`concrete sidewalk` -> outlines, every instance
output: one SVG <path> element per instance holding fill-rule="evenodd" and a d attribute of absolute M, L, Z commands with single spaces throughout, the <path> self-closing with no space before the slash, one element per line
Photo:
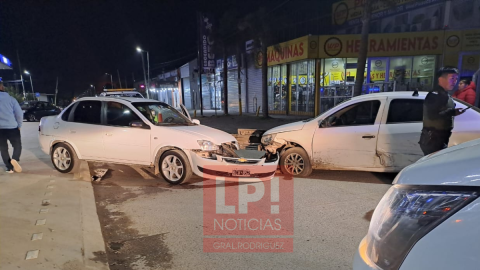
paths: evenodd
<path fill-rule="evenodd" d="M 24 168 L 24 173 L 7 174 L 2 166 L 0 173 L 0 268 L 5 270 L 10 269 L 108 269 L 104 243 L 97 214 L 92 186 L 90 182 L 79 181 L 74 179 L 72 174 L 61 174 L 56 171 L 51 164 L 50 157 L 41 152 L 37 138 L 38 123 L 25 123 L 22 132 L 23 150 L 20 164 Z"/>

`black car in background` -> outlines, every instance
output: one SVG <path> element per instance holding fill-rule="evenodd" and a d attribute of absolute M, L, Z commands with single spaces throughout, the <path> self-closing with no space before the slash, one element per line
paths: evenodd
<path fill-rule="evenodd" d="M 30 101 L 26 102 L 21 103 L 22 110 L 24 111 L 24 119 L 30 122 L 31 121 L 39 121 L 42 117 L 46 116 L 57 115 L 61 112 L 61 109 L 50 103 L 42 101 Z"/>

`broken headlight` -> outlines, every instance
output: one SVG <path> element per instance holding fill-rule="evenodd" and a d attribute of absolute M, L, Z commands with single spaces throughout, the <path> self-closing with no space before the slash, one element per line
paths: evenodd
<path fill-rule="evenodd" d="M 366 239 L 366 248 L 365 253 L 366 259 L 380 268 L 386 270 L 394 270 L 399 269 L 403 261 L 415 243 L 441 223 L 451 216 L 457 211 L 476 199 L 479 195 L 477 191 L 466 188 L 407 186 L 394 185 L 387 192 L 377 206 L 372 217 L 368 233 Z"/>
<path fill-rule="evenodd" d="M 215 151 L 219 149 L 218 145 L 217 145 L 210 141 L 206 140 L 197 140 L 198 143 L 201 149 L 201 150 L 206 151 Z"/>
<path fill-rule="evenodd" d="M 271 143 L 272 143 L 276 136 L 276 134 L 267 134 L 269 135 L 264 135 L 261 140 L 261 143 L 265 145 L 267 145 Z"/>

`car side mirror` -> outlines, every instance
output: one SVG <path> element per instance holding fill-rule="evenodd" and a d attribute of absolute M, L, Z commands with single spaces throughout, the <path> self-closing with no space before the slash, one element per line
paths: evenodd
<path fill-rule="evenodd" d="M 143 123 L 145 122 L 139 121 L 132 121 L 130 124 L 131 127 L 139 128 L 150 129 L 150 126 L 149 126 L 145 124 Z"/>
<path fill-rule="evenodd" d="M 198 119 L 194 119 L 193 118 L 192 123 L 199 125 L 200 125 L 200 121 Z"/>

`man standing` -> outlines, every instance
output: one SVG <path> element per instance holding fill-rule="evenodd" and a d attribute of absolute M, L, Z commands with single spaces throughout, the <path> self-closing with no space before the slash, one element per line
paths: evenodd
<path fill-rule="evenodd" d="M 437 73 L 438 81 L 438 85 L 430 92 L 427 95 L 424 102 L 423 113 L 423 127 L 419 143 L 424 155 L 428 155 L 437 151 L 447 148 L 454 124 L 454 117 L 463 114 L 465 110 L 459 109 L 455 109 L 455 103 L 447 92 L 454 88 L 458 79 L 458 70 L 453 67 L 442 67 Z"/>
<path fill-rule="evenodd" d="M 15 99 L 5 92 L 5 88 L 2 82 L 0 80 L 0 150 L 3 161 L 7 168 L 8 173 L 19 172 L 23 171 L 18 162 L 20 158 L 22 148 L 20 131 L 23 121 L 23 112 L 16 99 Z M 13 148 L 13 156 L 11 160 L 8 149 L 8 142 L 9 140 Z"/>

